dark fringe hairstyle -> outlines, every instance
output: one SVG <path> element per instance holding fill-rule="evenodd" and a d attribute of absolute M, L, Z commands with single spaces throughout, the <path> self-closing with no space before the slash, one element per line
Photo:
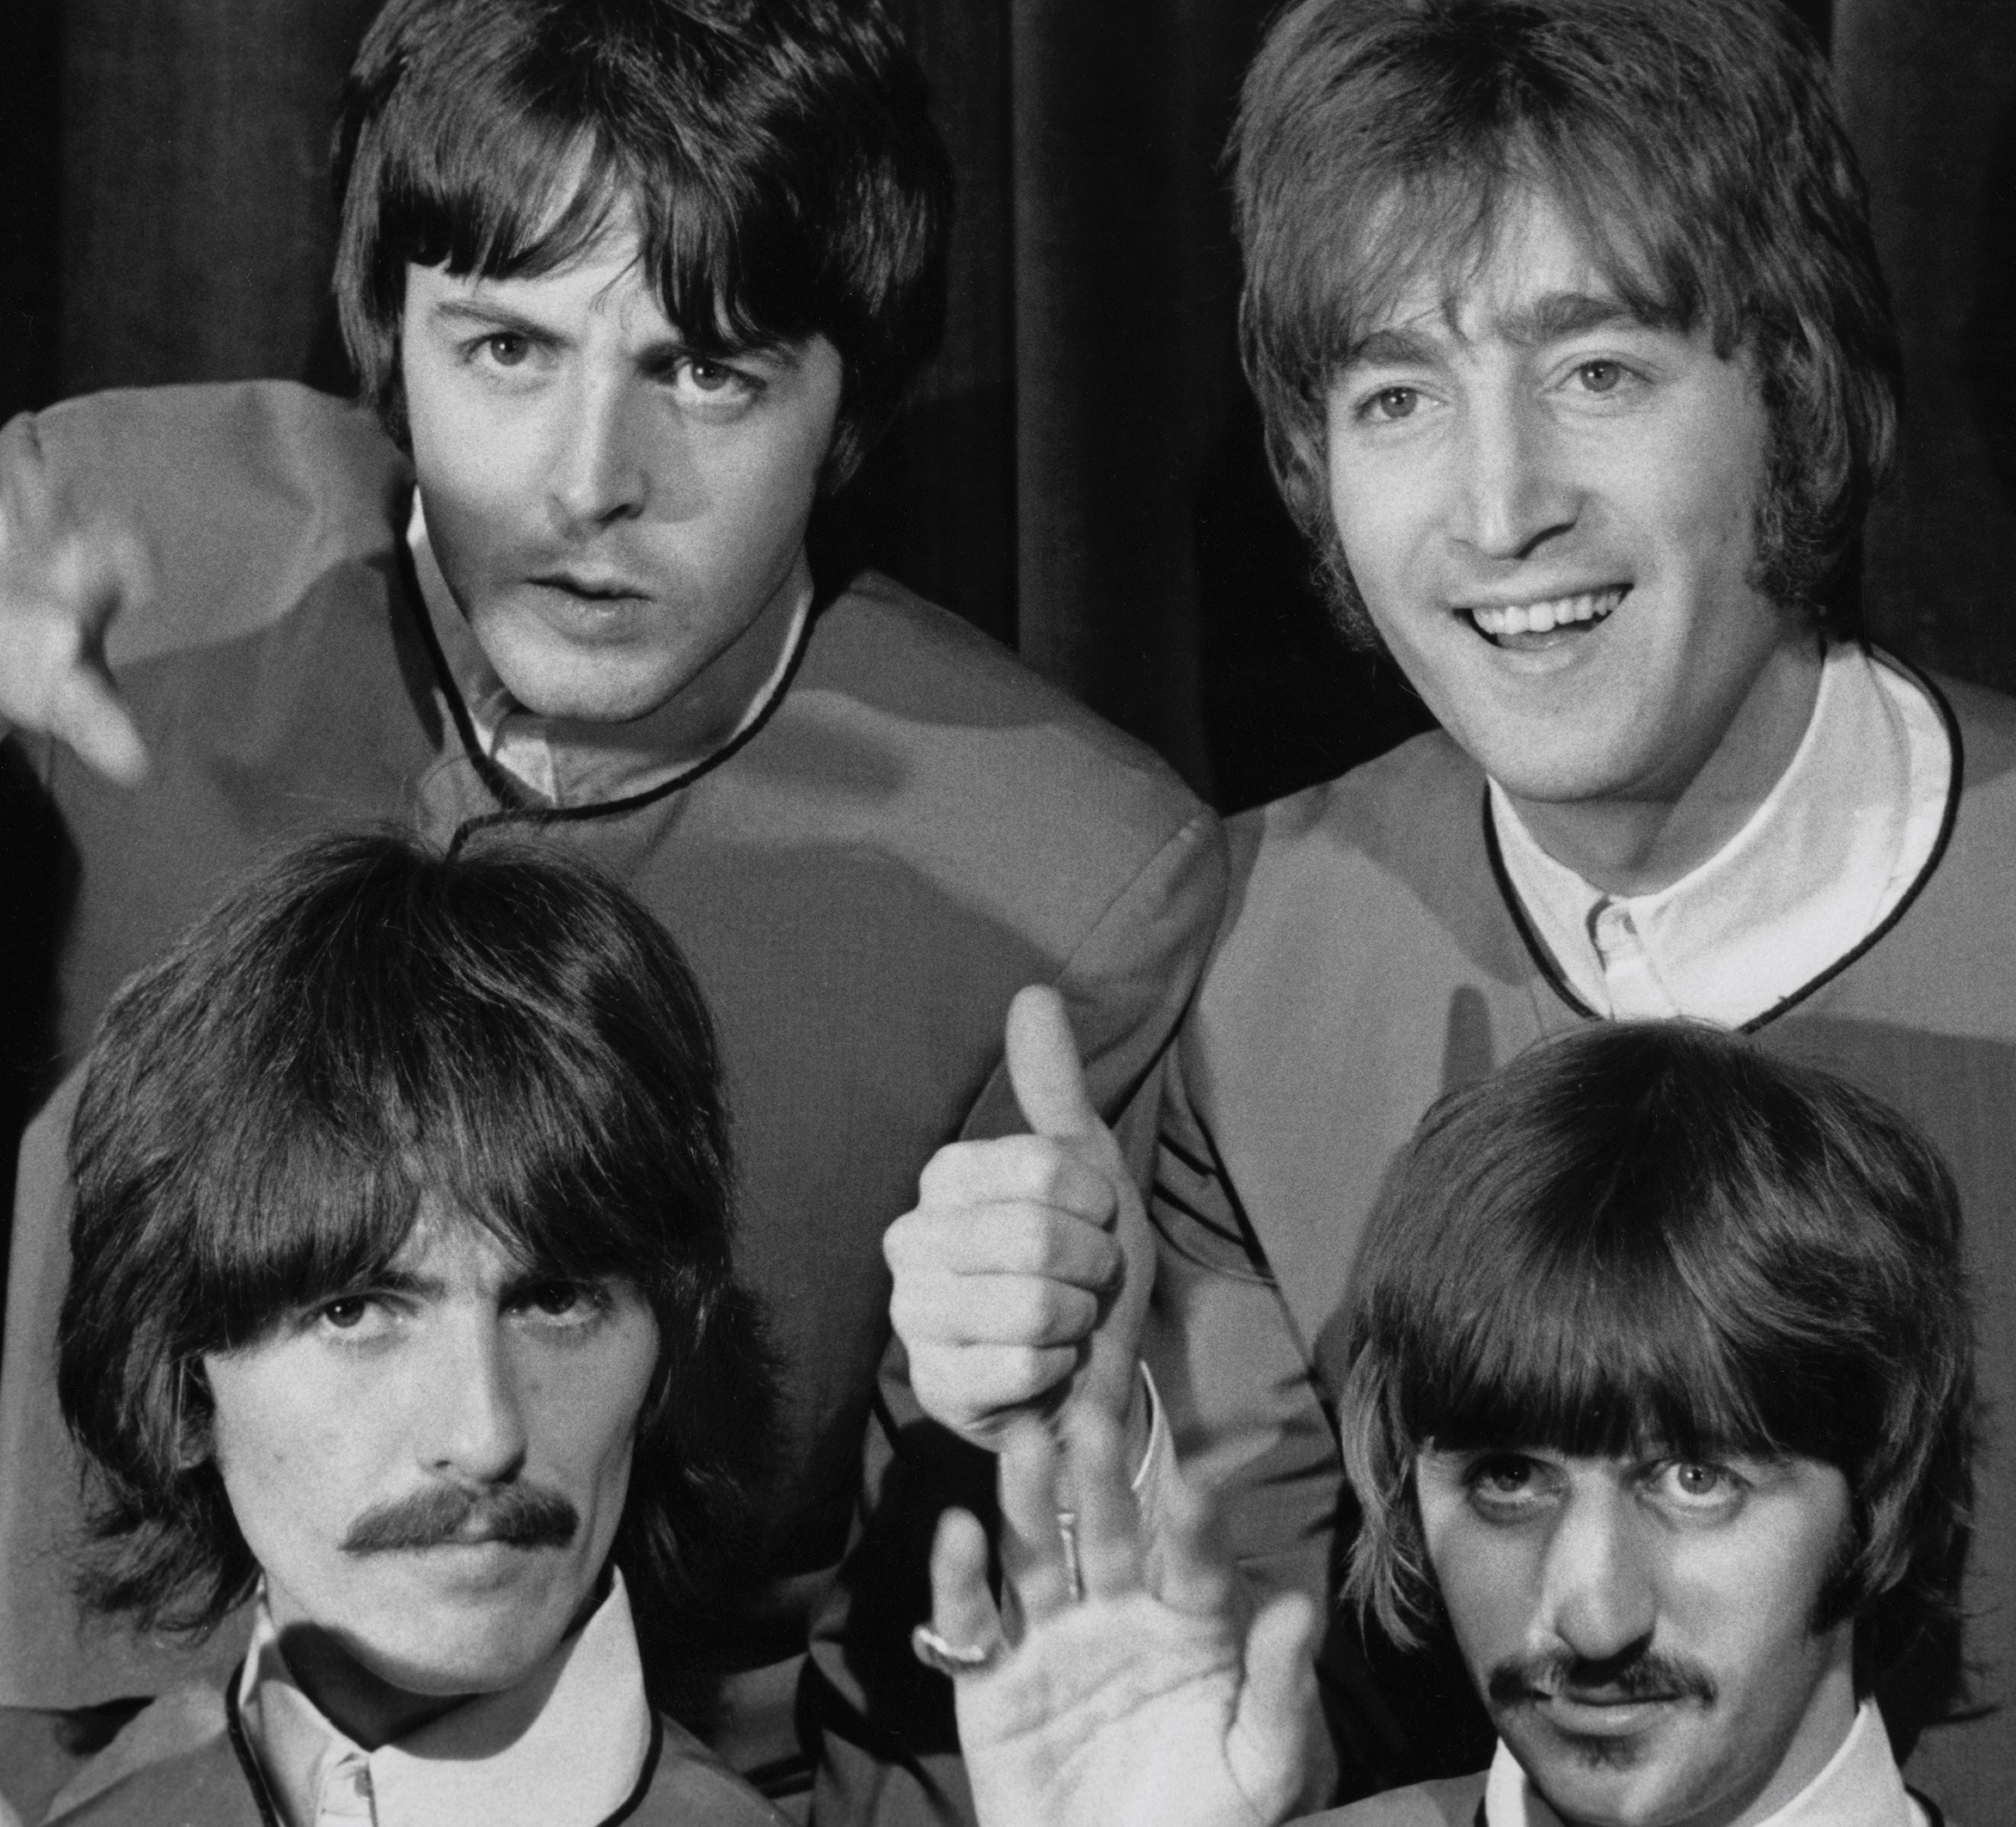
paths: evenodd
<path fill-rule="evenodd" d="M 1758 510 L 1758 587 L 1845 638 L 1859 634 L 1859 610 L 1841 586 L 1870 500 L 1891 463 L 1902 387 L 1902 357 L 1867 218 L 1867 190 L 1831 99 L 1825 61 L 1803 27 L 1773 0 L 1302 0 L 1278 18 L 1247 78 L 1233 143 L 1239 232 L 1246 261 L 1241 330 L 1246 369 L 1262 407 L 1272 466 L 1345 632 L 1363 646 L 1379 644 L 1329 514 L 1326 472 L 1326 400 L 1333 377 L 1413 281 L 1439 275 L 1449 306 L 1486 255 L 1509 203 L 1535 193 L 1561 207 L 1620 299 L 1645 322 L 1707 329 L 1723 356 L 1746 348 L 1755 360 L 1770 431 L 1767 481 Z"/>
<path fill-rule="evenodd" d="M 682 1711 L 704 1703 L 701 1665 L 748 1569 L 776 1427 L 772 1379 L 756 1305 L 732 1276 L 729 1156 L 711 1024 L 673 942 L 628 895 L 578 867 L 498 843 L 444 859 L 401 835 L 322 838 L 282 856 L 225 897 L 165 957 L 125 985 L 104 1015 L 72 1132 L 72 1268 L 59 1321 L 58 1387 L 62 1413 L 95 1472 L 94 1551 L 80 1581 L 87 1603 L 154 1631 L 201 1635 L 251 1594 L 257 1574 L 211 1457 L 202 1355 L 252 1342 L 288 1313 L 374 1278 L 393 1261 L 427 1198 L 493 1234 L 533 1270 L 566 1279 L 625 1276 L 647 1299 L 660 1331 L 659 1361 L 639 1423 L 629 1492 L 612 1551 L 628 1582 L 655 1695 Z"/>
<path fill-rule="evenodd" d="M 1971 1331 L 1958 1252 L 1957 1196 L 1943 1162 L 1910 1124 L 1876 1099 L 1831 1075 L 1774 1058 L 1742 1038 L 1691 1023 L 1597 1023 L 1523 1054 L 1481 1083 L 1446 1096 L 1430 1111 L 1381 1194 L 1352 1276 L 1341 1410 L 1346 1468 L 1363 1513 L 1346 1591 L 1403 1645 L 1441 1610 L 1423 1541 L 1413 1476 L 1422 1448 L 1532 1447 L 1599 1457 L 1654 1450 L 1708 1458 L 1726 1452 L 1811 1458 L 1840 1468 L 1851 1491 L 1854 1540 L 1823 1597 L 1819 1627 L 1856 1619 L 1858 1681 L 1865 1690 L 1932 1623 L 1952 1615 L 1965 1541 L 1975 1421 Z"/>
<path fill-rule="evenodd" d="M 343 218 L 334 284 L 346 342 L 366 397 L 397 440 L 406 439 L 398 342 L 408 263 L 493 278 L 542 275 L 565 266 L 628 213 L 641 235 L 643 261 L 666 315 L 700 354 L 718 358 L 826 334 L 844 363 L 840 424 L 825 481 L 837 487 L 865 455 L 941 333 L 952 190 L 949 160 L 927 114 L 923 74 L 880 0 L 391 0 L 368 31 L 345 88 L 334 162 Z"/>

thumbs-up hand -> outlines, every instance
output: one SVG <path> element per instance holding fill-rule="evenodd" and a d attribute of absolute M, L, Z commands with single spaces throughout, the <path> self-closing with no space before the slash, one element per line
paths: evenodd
<path fill-rule="evenodd" d="M 1141 1425 L 1133 1365 L 1153 1273 L 1154 1252 L 1140 1198 L 1114 1137 L 1093 1106 L 1060 995 L 1046 986 L 1019 992 L 1007 1017 L 1006 1057 L 1010 1082 L 1030 1134 L 948 1145 L 937 1152 L 920 1177 L 919 1205 L 891 1227 L 883 1247 L 894 1277 L 891 1319 L 909 1355 L 912 1385 L 926 1413 L 975 1443 L 996 1450 L 1012 1422 L 1031 1413 L 1052 1414 L 1067 1403 L 1095 1403 L 1117 1422 Z"/>

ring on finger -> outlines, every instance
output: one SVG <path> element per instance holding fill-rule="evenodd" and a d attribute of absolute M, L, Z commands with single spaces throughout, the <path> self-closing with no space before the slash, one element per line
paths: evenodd
<path fill-rule="evenodd" d="M 981 1647 L 955 1645 L 927 1624 L 918 1623 L 911 1634 L 911 1648 L 919 1660 L 950 1677 L 979 1672 L 989 1666 L 998 1656 L 1003 1644 L 998 1634 L 992 1642 Z"/>
<path fill-rule="evenodd" d="M 1065 1576 L 1071 1601 L 1082 1602 L 1084 1597 L 1084 1587 L 1079 1556 L 1077 1525 L 1078 1520 L 1075 1512 L 1060 1509 L 1056 1514 Z"/>

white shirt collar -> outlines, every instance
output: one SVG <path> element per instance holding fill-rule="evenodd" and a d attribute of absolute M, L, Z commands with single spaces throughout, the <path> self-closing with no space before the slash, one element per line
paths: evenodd
<path fill-rule="evenodd" d="M 612 1569 L 610 1591 L 590 1617 L 527 1679 L 499 1693 L 475 1697 L 394 1742 L 366 1753 L 328 1720 L 301 1689 L 287 1667 L 269 1611 L 262 1598 L 239 1681 L 237 1701 L 246 1735 L 288 1827 L 591 1827 L 617 1811 L 634 1790 L 649 1753 L 653 1724 L 625 1588 L 620 1570 Z"/>
<path fill-rule="evenodd" d="M 733 745 L 765 714 L 787 684 L 805 636 L 815 592 L 808 561 L 801 551 L 789 586 L 796 594 L 790 626 L 779 658 L 732 731 L 707 755 L 698 756 L 669 749 L 657 713 L 621 724 L 593 724 L 539 717 L 519 704 L 489 662 L 455 601 L 432 550 L 419 492 L 416 488 L 405 535 L 423 606 L 445 660 L 485 755 L 542 801 L 556 806 L 596 804 L 653 791 L 704 766 L 713 755 Z"/>
<path fill-rule="evenodd" d="M 1927 1814 L 1906 1792 L 1896 1767 L 1882 1720 L 1874 1701 L 1863 1701 L 1841 1746 L 1811 1782 L 1756 1827 L 1927 1827 Z M 1561 1827 L 1561 1818 L 1533 1786 L 1526 1772 L 1501 1739 L 1487 1779 L 1484 1808 L 1486 1827 Z"/>
<path fill-rule="evenodd" d="M 1607 896 L 1540 849 L 1502 787 L 1490 784 L 1491 813 L 1507 874 L 1533 928 L 1577 996 L 1598 1014 L 1620 1017 L 1690 1015 L 1736 1027 L 1766 1013 L 1867 939 L 1901 903 L 1931 858 L 1944 825 L 1953 773 L 1952 746 L 1939 709 L 1917 682 L 1853 644 L 1829 650 L 1808 727 L 1791 760 L 1765 801 L 1721 849 L 1668 888 L 1638 896 Z"/>

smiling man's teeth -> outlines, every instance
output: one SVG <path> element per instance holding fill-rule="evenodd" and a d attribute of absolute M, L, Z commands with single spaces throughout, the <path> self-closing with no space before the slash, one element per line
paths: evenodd
<path fill-rule="evenodd" d="M 1480 632 L 1494 637 L 1550 632 L 1557 627 L 1600 620 L 1608 616 L 1622 599 L 1622 592 L 1615 588 L 1523 604 L 1503 604 L 1472 607 L 1469 614 Z"/>

